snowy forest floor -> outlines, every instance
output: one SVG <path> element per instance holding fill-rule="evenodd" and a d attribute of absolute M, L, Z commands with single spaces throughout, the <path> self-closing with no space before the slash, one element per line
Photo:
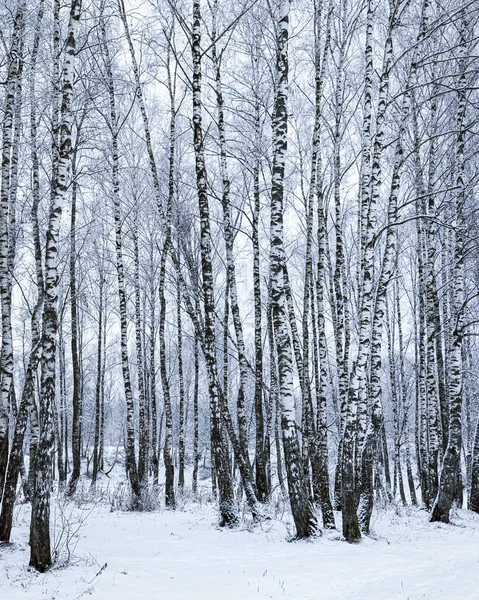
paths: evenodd
<path fill-rule="evenodd" d="M 199 504 L 183 500 L 178 510 L 136 513 L 113 510 L 104 502 L 89 503 L 86 497 L 83 502 L 54 501 L 52 511 L 55 544 L 63 561 L 70 551 L 69 563 L 42 575 L 28 570 L 29 547 L 28 541 L 29 505 L 18 505 L 11 545 L 0 548 L 0 599 L 65 600 L 87 598 L 102 600 L 258 600 L 287 598 L 300 600 L 392 600 L 397 599 L 474 600 L 479 598 L 479 515 L 460 510 L 454 513 L 452 525 L 431 524 L 425 511 L 401 508 L 376 511 L 373 518 L 374 534 L 355 546 L 345 543 L 337 532 L 325 532 L 315 541 L 288 543 L 287 538 L 291 525 L 288 513 L 276 518 L 253 527 L 246 517 L 236 530 L 221 530 L 216 526 L 217 516 L 213 505 L 205 501 Z"/>

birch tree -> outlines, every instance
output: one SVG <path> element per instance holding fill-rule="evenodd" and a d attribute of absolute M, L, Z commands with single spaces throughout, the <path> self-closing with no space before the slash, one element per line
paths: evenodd
<path fill-rule="evenodd" d="M 276 94 L 273 117 L 273 159 L 271 196 L 270 249 L 271 293 L 274 331 L 278 361 L 279 379 L 279 400 L 281 407 L 281 423 L 290 502 L 298 538 L 307 538 L 314 534 L 316 527 L 316 520 L 309 499 L 307 482 L 305 480 L 302 458 L 296 427 L 295 406 L 293 388 L 293 352 L 286 311 L 285 272 L 285 259 L 283 241 L 284 182 L 287 139 L 288 57 L 289 17 L 289 0 L 278 2 L 276 7 L 277 13 L 275 24 L 276 36 Z"/>
<path fill-rule="evenodd" d="M 69 180 L 72 152 L 72 114 L 71 109 L 74 79 L 74 63 L 78 25 L 81 14 L 81 0 L 72 0 L 70 12 L 62 78 L 62 93 L 58 166 L 52 181 L 52 201 L 50 205 L 45 254 L 45 294 L 44 298 L 42 339 L 40 417 L 41 423 L 39 444 L 35 460 L 35 474 L 32 493 L 32 513 L 30 531 L 30 565 L 40 572 L 50 569 L 52 563 L 50 537 L 50 502 L 52 477 L 50 464 L 53 445 L 53 410 L 55 399 L 56 344 L 57 336 L 58 254 L 57 244 L 62 210 L 70 184 Z"/>

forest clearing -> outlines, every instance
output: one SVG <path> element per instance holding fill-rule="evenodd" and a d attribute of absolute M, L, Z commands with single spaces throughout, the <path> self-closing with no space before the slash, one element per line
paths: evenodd
<path fill-rule="evenodd" d="M 12 600 L 73 600 L 84 598 L 103 600 L 146 600 L 160 598 L 171 600 L 226 598 L 230 600 L 279 600 L 283 598 L 311 600 L 459 600 L 476 600 L 479 583 L 479 515 L 459 509 L 453 516 L 453 526 L 428 523 L 427 511 L 402 507 L 381 509 L 373 517 L 373 535 L 359 544 L 345 545 L 338 531 L 325 531 L 313 540 L 291 543 L 288 539 L 295 525 L 280 503 L 272 511 L 276 516 L 258 526 L 246 517 L 235 530 L 225 531 L 217 526 L 217 516 L 208 487 L 200 487 L 201 503 L 185 497 L 176 511 L 137 513 L 111 510 L 120 493 L 103 481 L 102 501 L 93 503 L 85 497 L 82 503 L 73 507 L 66 504 L 60 510 L 68 516 L 72 537 L 69 543 L 72 554 L 63 568 L 62 561 L 66 556 L 66 544 L 60 543 L 59 566 L 44 575 L 27 569 L 29 516 L 27 505 L 19 508 L 14 529 L 15 544 L 0 556 L 0 596 Z M 60 509 L 54 507 L 52 512 L 57 515 Z"/>

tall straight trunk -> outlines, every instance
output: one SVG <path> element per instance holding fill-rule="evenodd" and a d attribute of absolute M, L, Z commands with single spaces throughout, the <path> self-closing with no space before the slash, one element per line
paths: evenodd
<path fill-rule="evenodd" d="M 134 506 L 137 507 L 141 496 L 141 488 L 138 478 L 137 465 L 135 451 L 135 419 L 134 400 L 131 382 L 128 351 L 128 323 L 126 305 L 126 292 L 122 243 L 123 244 L 119 172 L 118 125 L 116 103 L 116 98 L 111 58 L 107 38 L 106 28 L 103 13 L 100 18 L 100 26 L 104 63 L 109 100 L 109 127 L 111 134 L 111 143 L 112 159 L 111 164 L 112 174 L 112 196 L 114 207 L 116 265 L 118 288 L 118 294 L 120 321 L 120 340 L 122 369 L 126 409 L 125 469 L 133 495 Z"/>
<path fill-rule="evenodd" d="M 424 267 L 423 275 L 425 279 L 423 286 L 425 293 L 424 315 L 425 321 L 425 349 L 426 353 L 424 359 L 426 380 L 425 384 L 426 396 L 425 402 L 427 414 L 427 460 L 423 468 L 427 468 L 428 501 L 429 505 L 437 492 L 438 480 L 438 464 L 439 452 L 444 450 L 439 430 L 441 423 L 439 417 L 438 402 L 439 398 L 436 371 L 436 340 L 437 334 L 435 317 L 437 308 L 435 303 L 439 301 L 436 293 L 435 262 L 436 253 L 435 248 L 435 230 L 434 219 L 429 218 L 424 231 L 423 249 L 424 253 L 422 258 Z M 419 193 L 422 197 L 433 196 L 433 189 L 426 189 L 419 152 L 419 137 L 417 119 L 415 114 L 414 123 L 416 146 L 415 159 L 416 183 Z M 428 201 L 428 211 L 430 218 L 434 210 L 434 201 Z M 425 208 L 425 201 L 420 202 Z M 440 411 L 444 416 L 444 410 Z"/>
<path fill-rule="evenodd" d="M 383 421 L 381 397 L 382 391 L 381 376 L 382 332 L 385 318 L 387 290 L 395 270 L 396 258 L 397 229 L 394 225 L 397 219 L 401 170 L 404 162 L 403 147 L 411 105 L 411 95 L 410 86 L 416 83 L 417 60 L 418 48 L 424 32 L 425 12 L 426 0 L 423 0 L 422 13 L 415 50 L 413 51 L 402 101 L 399 129 L 396 144 L 388 204 L 388 228 L 386 234 L 385 247 L 374 302 L 374 309 L 372 313 L 372 327 L 370 361 L 370 414 L 368 427 L 361 451 L 361 483 L 359 509 L 359 519 L 363 532 L 369 533 L 373 503 L 374 461 L 380 427 Z M 373 175 L 375 195 L 379 194 L 380 180 L 380 170 L 377 166 Z M 392 39 L 390 38 L 390 47 L 388 54 L 392 57 Z"/>
<path fill-rule="evenodd" d="M 166 213 L 166 235 L 160 261 L 159 290 L 159 297 L 160 301 L 159 308 L 159 341 L 160 363 L 160 375 L 162 384 L 165 419 L 165 438 L 163 454 L 165 469 L 165 505 L 169 508 L 175 508 L 174 473 L 173 444 L 173 416 L 170 389 L 167 371 L 167 364 L 165 330 L 166 326 L 166 299 L 165 295 L 166 275 L 166 266 L 169 253 L 173 249 L 171 235 L 171 217 L 175 188 L 176 109 L 175 104 L 175 82 L 172 78 L 170 67 L 170 53 L 168 50 L 167 61 L 167 80 L 170 103 L 169 158 L 168 194 Z"/>
<path fill-rule="evenodd" d="M 373 58 L 372 46 L 373 22 L 373 3 L 369 1 L 367 7 L 365 54 L 366 65 L 364 78 L 363 107 L 363 123 L 359 212 L 360 238 L 360 279 L 358 304 L 360 313 L 360 324 L 358 352 L 348 387 L 348 400 L 342 408 L 342 424 L 343 432 L 340 447 L 342 451 L 341 462 L 341 507 L 343 515 L 343 535 L 350 543 L 360 538 L 360 533 L 356 508 L 357 504 L 355 446 L 360 447 L 365 434 L 367 409 L 366 398 L 366 369 L 370 345 L 371 306 L 372 302 L 372 272 L 374 252 L 371 242 L 375 225 L 375 203 L 376 197 L 372 183 L 372 171 L 377 175 L 381 160 L 384 116 L 386 108 L 386 98 L 389 87 L 389 69 L 392 53 L 391 32 L 389 28 L 385 47 L 382 72 L 380 77 L 378 107 L 376 118 L 376 134 L 373 159 L 371 137 Z M 356 419 L 358 426 L 356 435 Z"/>
<path fill-rule="evenodd" d="M 167 237 L 164 243 L 161 256 L 159 282 L 159 343 L 160 365 L 160 375 L 162 384 L 165 419 L 165 438 L 163 450 L 163 457 L 165 468 L 165 504 L 167 508 L 175 509 L 174 472 L 173 447 L 173 416 L 169 382 L 167 368 L 166 345 L 165 329 L 166 327 L 166 299 L 165 294 L 166 272 L 166 264 L 170 241 Z"/>
<path fill-rule="evenodd" d="M 57 453 L 58 483 L 60 489 L 64 489 L 66 483 L 68 462 L 65 459 L 65 451 L 68 446 L 68 439 L 66 423 L 66 367 L 65 346 L 63 330 L 63 318 L 60 316 L 59 323 L 58 341 L 59 377 L 58 387 L 59 397 L 58 405 L 56 408 L 56 425 L 55 423 L 57 442 Z"/>
<path fill-rule="evenodd" d="M 138 389 L 139 436 L 138 453 L 138 478 L 140 486 L 145 486 L 148 481 L 148 430 L 147 407 L 145 373 L 142 331 L 141 305 L 140 258 L 139 243 L 138 220 L 138 207 L 136 207 L 134 216 L 133 235 L 134 263 L 135 331 L 137 371 Z"/>
<path fill-rule="evenodd" d="M 145 434 L 147 450 L 146 451 L 146 464 L 147 478 L 149 475 L 151 462 L 150 453 L 151 447 L 150 442 L 152 425 L 151 420 L 151 412 L 150 383 L 149 379 L 150 375 L 150 371 L 148 367 L 148 356 L 149 350 L 148 341 L 148 329 L 147 322 L 149 321 L 148 316 L 147 305 L 149 301 L 149 295 L 145 284 L 145 288 L 142 292 L 142 357 L 144 373 L 145 407 Z"/>
<path fill-rule="evenodd" d="M 336 254 L 336 261 L 332 275 L 332 290 L 334 294 L 334 313 L 335 317 L 334 332 L 339 397 L 340 405 L 344 415 L 348 389 L 348 355 L 349 351 L 347 336 L 348 326 L 347 322 L 349 314 L 347 306 L 348 302 L 345 275 L 345 260 L 342 227 L 341 184 L 341 152 L 344 82 L 344 63 L 346 58 L 347 38 L 347 25 L 346 21 L 347 15 L 347 0 L 342 0 L 340 7 L 340 42 L 338 64 L 338 74 L 336 78 L 333 155 L 333 171 L 334 227 Z"/>
<path fill-rule="evenodd" d="M 406 504 L 404 485 L 401 460 L 401 431 L 400 424 L 401 402 L 401 395 L 395 350 L 395 330 L 396 326 L 395 317 L 397 286 L 395 286 L 393 296 L 393 310 L 389 311 L 389 304 L 386 298 L 386 325 L 387 335 L 388 357 L 393 415 L 394 435 L 394 463 L 393 478 L 392 497 L 395 498 L 398 487 L 402 504 Z M 386 484 L 390 486 L 390 479 L 388 483 L 389 468 L 386 471 Z M 385 452 L 387 452 L 386 434 L 384 435 Z M 396 264 L 395 268 L 397 271 L 397 253 L 396 256 Z"/>
<path fill-rule="evenodd" d="M 211 251 L 211 236 L 205 160 L 202 121 L 201 74 L 201 23 L 200 0 L 193 0 L 192 41 L 191 45 L 193 64 L 192 88 L 193 92 L 193 129 L 195 157 L 196 182 L 200 220 L 200 238 L 204 312 L 204 352 L 207 370 L 210 401 L 212 446 L 219 494 L 220 524 L 224 526 L 231 526 L 237 523 L 237 515 L 234 496 L 233 481 L 228 456 L 228 449 L 222 435 L 221 412 L 219 400 L 215 339 L 215 305 L 213 273 Z"/>
<path fill-rule="evenodd" d="M 449 411 L 448 442 L 441 469 L 438 491 L 432 510 L 431 521 L 449 522 L 452 504 L 458 497 L 458 481 L 461 477 L 462 420 L 463 378 L 462 350 L 464 321 L 463 312 L 465 289 L 465 275 L 464 270 L 465 260 L 466 226 L 464 207 L 466 201 L 465 164 L 465 154 L 466 132 L 465 122 L 467 109 L 466 78 L 466 36 L 468 25 L 465 12 L 463 12 L 460 34 L 460 44 L 459 79 L 457 87 L 457 107 L 456 128 L 457 132 L 456 149 L 456 165 L 455 234 L 453 279 L 453 300 L 454 322 L 452 332 L 448 387 L 449 395 Z"/>
<path fill-rule="evenodd" d="M 20 148 L 22 97 L 23 53 L 23 40 L 20 40 L 18 48 L 18 56 L 14 57 L 18 64 L 16 75 L 14 98 L 13 133 L 11 144 L 8 201 L 8 223 L 3 224 L 7 229 L 6 277 L 2 277 L 1 293 L 2 297 L 2 335 L 6 335 L 8 339 L 2 338 L 1 360 L 4 361 L 5 369 L 1 369 L 0 373 L 1 377 L 10 378 L 9 392 L 7 402 L 10 406 L 11 415 L 16 419 L 18 418 L 13 377 L 13 347 L 11 319 L 12 303 L 13 274 L 15 261 L 17 233 L 16 216 L 16 209 L 18 185 L 18 167 Z M 0 476 L 0 500 L 7 494 L 7 490 L 3 488 L 3 481 L 4 471 Z M 22 448 L 20 448 L 18 460 L 19 466 L 23 465 L 23 457 Z M 24 24 L 21 19 L 19 35 L 23 36 Z M 3 459 L 1 457 L 3 453 L 0 441 L 0 466 Z M 13 458 L 10 451 L 9 468 Z M 7 218 L 3 212 L 4 206 L 2 201 L 2 208 L 1 213 Z M 4 174 L 4 166 L 2 163 L 2 179 Z M 3 382 L 0 386 L 0 395 L 3 389 Z"/>
<path fill-rule="evenodd" d="M 389 455 L 385 425 L 384 415 L 381 422 L 379 437 L 380 441 L 379 456 L 379 463 L 383 466 L 384 474 L 384 482 L 383 484 L 380 472 L 376 473 L 376 480 L 381 481 L 381 490 L 384 494 L 387 500 L 392 501 L 390 466 Z"/>
<path fill-rule="evenodd" d="M 184 375 L 183 370 L 183 342 L 182 319 L 181 294 L 181 289 L 179 281 L 177 280 L 176 290 L 177 318 L 177 341 L 178 363 L 178 380 L 179 402 L 179 460 L 178 483 L 178 489 L 183 492 L 185 481 L 185 412 L 186 408 L 185 403 Z"/>
<path fill-rule="evenodd" d="M 30 142 L 32 169 L 32 201 L 31 214 L 34 254 L 37 289 L 37 303 L 40 316 L 43 308 L 44 280 L 43 276 L 42 253 L 38 212 L 40 200 L 40 170 L 38 148 L 38 129 L 36 105 L 36 65 L 41 34 L 41 25 L 44 13 L 44 0 L 41 0 L 38 11 L 35 32 L 30 61 L 31 61 L 29 77 L 30 111 Z M 32 393 L 29 409 L 30 433 L 30 459 L 28 481 L 29 496 L 31 496 L 35 463 L 36 448 L 38 440 L 38 426 L 36 399 Z M 40 338 L 40 330 L 36 333 Z"/>
<path fill-rule="evenodd" d="M 220 171 L 222 184 L 223 231 L 224 235 L 226 252 L 226 264 L 228 285 L 231 304 L 231 311 L 235 332 L 238 352 L 239 374 L 239 386 L 237 402 L 237 413 L 239 440 L 245 463 L 250 464 L 248 449 L 247 418 L 245 403 L 245 395 L 248 388 L 249 374 L 241 315 L 240 313 L 236 279 L 236 268 L 234 258 L 234 235 L 231 220 L 232 220 L 230 194 L 231 186 L 228 169 L 225 120 L 224 115 L 224 101 L 222 89 L 220 59 L 217 52 L 216 39 L 216 15 L 218 8 L 218 1 L 214 0 L 213 5 L 213 21 L 211 50 L 215 77 L 215 91 L 217 111 L 218 116 L 217 120 L 220 154 Z"/>
<path fill-rule="evenodd" d="M 52 565 L 50 538 L 50 501 L 52 478 L 51 465 L 53 442 L 53 410 L 55 399 L 58 275 L 57 267 L 58 257 L 58 239 L 62 208 L 68 192 L 70 167 L 72 152 L 72 113 L 71 108 L 74 79 L 74 63 L 77 29 L 81 11 L 81 0 L 72 0 L 71 4 L 63 70 L 60 139 L 58 167 L 52 182 L 52 197 L 47 228 L 45 258 L 45 295 L 43 313 L 40 414 L 41 426 L 39 443 L 35 460 L 35 472 L 32 497 L 32 511 L 30 531 L 30 565 L 42 573 Z"/>
<path fill-rule="evenodd" d="M 102 386 L 103 354 L 104 302 L 104 287 L 105 281 L 104 272 L 103 255 L 102 257 L 99 271 L 98 308 L 98 322 L 97 345 L 97 357 L 95 391 L 95 416 L 94 437 L 93 460 L 93 465 L 91 485 L 95 486 L 100 466 L 101 451 L 100 446 L 101 439 L 102 405 Z"/>
<path fill-rule="evenodd" d="M 430 492 L 429 471 L 430 460 L 429 455 L 427 409 L 426 371 L 425 328 L 425 274 L 423 250 L 424 246 L 424 229 L 421 219 L 417 219 L 416 223 L 417 239 L 417 255 L 418 277 L 417 290 L 418 296 L 417 307 L 415 311 L 415 339 L 416 388 L 416 451 L 418 466 L 418 473 L 420 481 L 422 501 L 427 508 L 431 507 L 432 497 Z M 416 211 L 418 215 L 422 214 L 421 203 L 416 201 Z"/>
<path fill-rule="evenodd" d="M 479 514 L 479 423 L 477 423 L 474 440 L 474 444 L 472 452 L 471 477 L 471 488 L 469 500 L 469 509 Z"/>
<path fill-rule="evenodd" d="M 367 163 L 361 166 L 362 171 L 361 190 L 362 229 L 361 233 L 363 250 L 361 260 L 360 294 L 359 298 L 360 326 L 357 359 L 352 381 L 353 402 L 357 402 L 358 420 L 358 448 L 364 445 L 367 426 L 368 405 L 367 400 L 367 366 L 371 350 L 371 328 L 374 305 L 374 240 L 377 218 L 377 208 L 382 180 L 382 160 L 384 140 L 386 111 L 388 104 L 387 100 L 390 82 L 390 76 L 393 54 L 393 32 L 396 22 L 396 12 L 400 3 L 399 0 L 391 4 L 387 35 L 384 47 L 383 64 L 379 84 L 379 91 L 376 118 L 376 131 L 371 159 L 370 121 L 371 117 L 371 92 L 370 79 L 372 72 L 371 37 L 367 38 L 365 51 L 367 63 L 365 78 L 364 113 L 363 118 L 363 159 Z M 368 5 L 368 31 L 373 17 L 372 6 Z"/>
<path fill-rule="evenodd" d="M 311 299 L 313 316 L 312 320 L 313 342 L 313 363 L 316 398 L 316 432 L 315 441 L 317 448 L 319 500 L 321 508 L 324 528 L 335 528 L 334 514 L 331 501 L 329 481 L 328 435 L 327 424 L 327 401 L 326 397 L 327 375 L 325 350 L 326 350 L 324 327 L 324 305 L 321 305 L 322 299 L 315 304 L 314 285 L 311 281 Z M 319 335 L 315 314 L 319 315 L 318 320 L 323 319 L 321 335 Z"/>
<path fill-rule="evenodd" d="M 368 0 L 366 22 L 365 63 L 363 102 L 363 116 L 361 146 L 361 158 L 360 175 L 359 220 L 360 256 L 360 263 L 359 276 L 363 267 L 363 260 L 367 238 L 367 223 L 370 201 L 371 169 L 372 142 L 371 129 L 372 120 L 373 78 L 374 73 L 373 52 L 373 28 L 374 12 L 372 0 Z"/>
<path fill-rule="evenodd" d="M 286 268 L 283 237 L 284 185 L 285 165 L 287 146 L 288 53 L 289 21 L 290 0 L 280 0 L 277 5 L 278 11 L 276 23 L 276 50 L 277 54 L 276 71 L 277 82 L 273 116 L 273 160 L 271 197 L 270 248 L 271 289 L 273 320 L 278 362 L 279 378 L 279 399 L 281 408 L 282 433 L 291 508 L 298 538 L 307 538 L 314 534 L 316 527 L 316 519 L 309 500 L 308 485 L 304 475 L 303 462 L 297 433 L 293 379 L 293 351 L 286 310 L 285 273 Z"/>
<path fill-rule="evenodd" d="M 33 397 L 29 413 L 29 420 L 30 428 L 29 435 L 30 439 L 29 450 L 29 463 L 28 482 L 29 494 L 30 500 L 32 495 L 34 487 L 35 471 L 36 459 L 40 435 L 40 429 L 38 405 L 36 397 Z"/>
<path fill-rule="evenodd" d="M 35 378 L 41 354 L 41 315 L 43 307 L 43 274 L 40 238 L 38 222 L 38 209 L 40 198 L 36 106 L 35 101 L 35 71 L 41 34 L 40 30 L 44 12 L 44 0 L 39 5 L 35 26 L 35 32 L 31 55 L 31 61 L 29 77 L 29 93 L 31 105 L 30 114 L 30 141 L 32 165 L 32 204 L 31 213 L 35 260 L 37 291 L 37 300 L 31 318 L 31 346 L 20 403 L 16 417 L 12 445 L 10 452 L 8 466 L 5 476 L 5 485 L 2 484 L 3 494 L 1 498 L 0 531 L 0 541 L 9 543 L 13 521 L 13 512 L 19 475 L 23 465 L 23 443 L 29 415 L 35 403 Z M 17 121 L 19 117 L 18 87 L 20 79 L 17 83 Z"/>
<path fill-rule="evenodd" d="M 260 117 L 260 103 L 256 94 L 254 102 L 255 152 L 253 171 L 253 197 L 254 203 L 252 221 L 253 269 L 254 317 L 255 380 L 254 389 L 255 424 L 255 478 L 257 499 L 262 502 L 266 501 L 271 493 L 270 442 L 265 425 L 265 414 L 263 408 L 263 357 L 262 334 L 262 311 L 260 257 L 259 228 L 260 220 L 260 174 L 261 160 L 259 151 L 261 140 Z M 254 62 L 255 73 L 257 73 L 259 55 L 259 48 L 255 47 Z"/>
<path fill-rule="evenodd" d="M 197 494 L 198 476 L 199 450 L 199 343 L 195 336 L 194 343 L 194 378 L 193 401 L 193 461 L 192 484 L 192 493 Z"/>
<path fill-rule="evenodd" d="M 34 100 L 35 96 L 35 68 L 40 38 L 40 30 L 44 9 L 44 1 L 39 5 L 35 27 L 35 33 L 31 57 L 31 70 L 29 76 L 29 90 L 31 102 L 30 123 L 30 132 L 32 167 L 32 207 L 31 211 L 38 296 L 32 315 L 31 322 L 32 341 L 29 360 L 25 372 L 25 381 L 19 408 L 16 414 L 13 438 L 8 464 L 8 469 L 5 474 L 5 484 L 2 488 L 0 524 L 0 541 L 9 541 L 11 532 L 13 517 L 13 511 L 19 474 L 23 467 L 23 443 L 28 417 L 35 405 L 34 385 L 36 372 L 40 356 L 40 321 L 43 303 L 43 276 L 40 241 L 38 225 L 38 206 L 40 198 L 36 111 Z M 18 143 L 18 132 L 20 124 L 20 111 L 21 77 L 18 76 L 16 94 L 14 147 L 12 158 L 15 163 L 18 152 L 15 148 Z M 9 257 L 12 260 L 12 244 L 10 244 Z M 15 200 L 16 190 L 11 190 L 11 194 Z M 30 497 L 28 488 L 26 496 Z"/>
<path fill-rule="evenodd" d="M 442 455 L 446 450 L 448 435 L 448 421 L 449 417 L 445 385 L 445 375 L 444 358 L 442 346 L 442 328 L 439 296 L 437 287 L 436 268 L 435 264 L 437 255 L 436 248 L 436 205 L 435 192 L 437 141 L 438 118 L 437 111 L 437 95 L 440 87 L 435 83 L 433 86 L 430 113 L 431 128 L 430 135 L 431 140 L 428 155 L 428 161 L 429 165 L 427 177 L 427 198 L 427 210 L 428 218 L 426 230 L 427 252 L 426 308 L 427 324 L 427 342 L 428 362 L 437 367 L 437 383 L 433 381 L 434 373 L 428 375 L 428 387 L 431 386 L 431 391 L 437 394 L 439 400 L 441 433 L 440 447 Z M 435 80 L 437 69 L 436 64 L 434 61 L 432 76 Z"/>
<path fill-rule="evenodd" d="M 419 340 L 417 346 L 418 380 L 419 408 L 419 468 L 423 503 L 429 509 L 437 492 L 439 445 L 438 429 L 437 392 L 435 369 L 436 355 L 434 349 L 435 328 L 432 318 L 434 296 L 431 292 L 430 286 L 434 286 L 434 258 L 431 262 L 431 253 L 434 257 L 433 242 L 430 224 L 426 227 L 419 217 L 416 226 L 417 235 L 418 273 L 418 332 Z M 426 193 L 420 154 L 420 142 L 417 118 L 417 111 L 413 111 L 413 120 L 415 143 L 414 161 L 415 169 L 415 185 L 419 199 L 416 202 L 416 212 L 420 215 L 426 214 L 426 205 L 425 201 Z"/>
<path fill-rule="evenodd" d="M 150 246 L 150 277 L 149 286 L 150 308 L 150 323 L 149 328 L 150 332 L 149 347 L 150 351 L 149 360 L 149 372 L 150 395 L 151 417 L 151 446 L 150 450 L 151 460 L 151 468 L 153 475 L 153 481 L 154 485 L 158 485 L 159 477 L 158 437 L 158 415 L 156 385 L 156 312 L 155 308 L 156 302 L 156 293 L 153 246 L 153 239 Z"/>
<path fill-rule="evenodd" d="M 73 393 L 72 400 L 73 411 L 72 418 L 72 471 L 69 484 L 68 495 L 74 495 L 80 475 L 81 465 L 82 408 L 81 387 L 81 371 L 79 353 L 79 331 L 78 312 L 76 266 L 77 259 L 76 240 L 76 231 L 77 197 L 78 185 L 76 179 L 76 169 L 79 128 L 77 128 L 77 143 L 72 154 L 72 188 L 70 234 L 70 252 L 69 263 L 70 285 L 71 331 L 71 344 Z"/>
<path fill-rule="evenodd" d="M 224 297 L 224 306 L 222 324 L 223 341 L 222 344 L 222 388 L 220 394 L 220 411 L 222 411 L 224 405 L 229 405 L 228 401 L 230 396 L 230 379 L 229 332 L 230 310 L 230 303 L 229 282 L 227 278 L 225 291 L 223 295 Z M 221 423 L 221 434 L 226 441 L 225 419 L 223 419 Z M 236 461 L 233 462 L 232 470 L 234 479 L 237 466 Z M 241 499 L 242 493 L 241 489 L 237 491 L 237 496 Z M 221 401 L 221 396 L 223 400 L 223 404 Z"/>
<path fill-rule="evenodd" d="M 12 149 L 15 125 L 15 105 L 18 101 L 17 94 L 23 63 L 21 52 L 24 24 L 25 0 L 18 4 L 14 19 L 12 40 L 7 59 L 8 63 L 5 88 L 5 102 L 2 129 L 1 180 L 0 193 L 0 272 L 1 322 L 2 337 L 0 355 L 0 490 L 3 490 L 4 479 L 8 462 L 9 430 L 9 402 L 10 390 L 13 380 L 13 348 L 11 314 L 11 299 L 12 279 L 11 264 L 9 258 L 10 242 L 9 221 L 12 208 L 10 204 L 11 192 Z"/>
<path fill-rule="evenodd" d="M 23 462 L 23 445 L 30 407 L 35 400 L 35 376 L 41 354 L 40 333 L 40 320 L 42 308 L 43 298 L 41 290 L 32 316 L 32 345 L 25 375 L 25 379 L 21 398 L 15 421 L 12 445 L 10 452 L 8 467 L 5 478 L 0 517 L 0 542 L 9 542 L 13 523 L 13 514 L 18 480 Z"/>
<path fill-rule="evenodd" d="M 287 314 L 291 333 L 292 350 L 296 365 L 299 377 L 300 384 L 301 388 L 303 384 L 303 362 L 301 345 L 300 340 L 295 313 L 293 294 L 289 278 L 289 274 L 286 262 L 285 263 L 283 273 L 283 281 Z"/>
<path fill-rule="evenodd" d="M 396 312 L 398 327 L 399 367 L 400 384 L 399 389 L 403 414 L 403 419 L 404 443 L 406 451 L 406 461 L 407 479 L 411 504 L 417 506 L 417 499 L 411 463 L 411 444 L 409 428 L 409 404 L 407 390 L 407 384 L 405 368 L 405 354 L 403 333 L 402 324 L 402 315 L 399 291 L 399 284 L 396 279 Z"/>
<path fill-rule="evenodd" d="M 308 453 L 311 467 L 314 498 L 321 504 L 324 527 L 331 528 L 335 526 L 329 490 L 329 475 L 327 461 L 326 396 L 324 372 L 319 370 L 318 362 L 325 370 L 325 360 L 321 349 L 318 355 L 316 324 L 316 315 L 314 308 L 312 242 L 316 195 L 320 195 L 321 181 L 321 158 L 320 154 L 321 142 L 321 112 L 322 92 L 327 48 L 329 43 L 327 38 L 323 55 L 321 57 L 320 40 L 320 31 L 322 16 L 322 0 L 315 5 L 315 120 L 313 132 L 310 180 L 306 211 L 307 215 L 307 229 L 305 275 L 304 281 L 302 331 L 303 342 L 302 385 L 303 415 L 305 416 Z M 309 330 L 310 312 L 313 325 L 313 363 L 316 386 L 316 409 L 317 419 L 315 423 L 309 372 L 309 360 L 310 341 Z M 324 241 L 321 217 L 318 216 L 318 256 L 324 248 Z M 324 308 L 321 297 L 318 302 L 318 319 L 324 319 Z M 320 339 L 322 344 L 326 341 L 322 338 L 324 332 L 321 328 Z M 319 291 L 322 295 L 322 280 Z M 329 21 L 327 25 L 328 30 L 327 37 L 329 37 Z M 321 277 L 323 273 L 320 267 Z"/>
<path fill-rule="evenodd" d="M 100 387 L 100 426 L 99 449 L 99 469 L 104 471 L 104 457 L 105 435 L 105 428 L 106 424 L 105 413 L 105 384 L 107 360 L 107 330 L 109 309 L 108 302 L 108 295 L 106 292 L 104 300 L 104 315 L 103 340 L 102 344 L 103 348 L 103 352 Z"/>
<path fill-rule="evenodd" d="M 267 324 L 267 330 L 269 350 L 269 382 L 270 404 L 274 407 L 273 411 L 276 458 L 276 472 L 282 496 L 286 501 L 287 495 L 283 473 L 281 439 L 281 408 L 279 400 L 279 392 L 276 356 L 276 347 L 274 333 L 271 286 L 271 275 L 268 286 Z"/>

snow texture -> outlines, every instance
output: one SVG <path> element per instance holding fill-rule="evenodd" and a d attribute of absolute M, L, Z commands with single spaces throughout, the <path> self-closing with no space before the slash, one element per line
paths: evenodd
<path fill-rule="evenodd" d="M 62 508 L 75 531 L 75 522 L 84 521 L 71 543 L 73 551 L 70 564 L 41 575 L 27 569 L 29 508 L 25 505 L 18 507 L 12 537 L 15 543 L 0 549 L 0 599 L 5 600 L 65 600 L 87 598 L 102 600 L 258 600 L 290 598 L 296 600 L 413 600 L 420 599 L 449 600 L 477 600 L 479 596 L 479 516 L 459 510 L 453 516 L 453 525 L 430 524 L 427 512 L 404 509 L 373 514 L 372 526 L 374 534 L 353 545 L 345 543 L 337 532 L 329 533 L 310 542 L 287 542 L 288 531 L 293 525 L 274 519 L 254 528 L 246 524 L 230 531 L 217 528 L 217 515 L 212 506 L 186 505 L 183 510 L 143 513 L 113 512 L 105 505 L 67 505 Z M 56 523 L 60 521 L 56 505 Z"/>

